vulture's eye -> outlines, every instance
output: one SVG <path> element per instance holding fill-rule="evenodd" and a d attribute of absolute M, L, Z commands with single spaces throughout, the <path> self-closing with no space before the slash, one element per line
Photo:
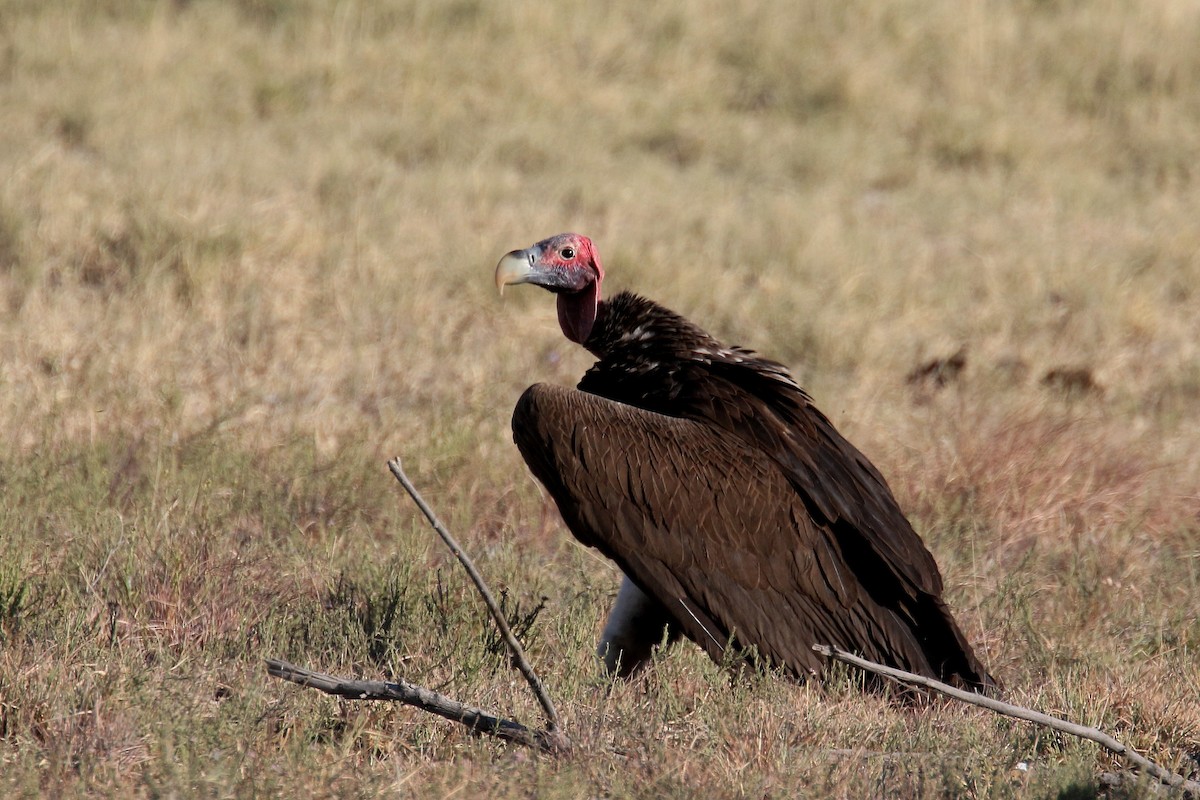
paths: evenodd
<path fill-rule="evenodd" d="M 560 250 L 561 257 L 568 260 L 574 258 L 575 252 L 574 248 L 570 247 L 565 247 Z"/>

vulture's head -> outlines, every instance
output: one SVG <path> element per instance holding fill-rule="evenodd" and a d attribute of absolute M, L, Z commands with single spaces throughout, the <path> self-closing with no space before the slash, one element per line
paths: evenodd
<path fill-rule="evenodd" d="M 560 325 L 568 339 L 581 344 L 586 341 L 594 323 L 600 298 L 600 288 L 604 273 L 599 257 L 591 240 L 587 236 L 571 233 L 562 233 L 544 240 L 526 249 L 512 251 L 501 259 L 496 269 L 495 278 L 498 290 L 509 284 L 532 283 L 543 287 L 558 295 L 557 308 Z"/>

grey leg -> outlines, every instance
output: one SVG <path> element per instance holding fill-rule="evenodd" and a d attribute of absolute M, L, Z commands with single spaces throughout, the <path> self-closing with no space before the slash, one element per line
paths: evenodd
<path fill-rule="evenodd" d="M 627 577 L 623 578 L 617 597 L 604 629 L 597 651 L 608 673 L 625 677 L 636 671 L 649 660 L 653 648 L 662 642 L 665 634 L 669 644 L 679 637 L 677 626 L 670 625 L 671 617 L 658 601 L 644 593 Z"/>

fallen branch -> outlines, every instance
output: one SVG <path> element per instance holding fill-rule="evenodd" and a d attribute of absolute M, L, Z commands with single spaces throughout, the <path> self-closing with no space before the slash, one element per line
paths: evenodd
<path fill-rule="evenodd" d="M 389 469 L 404 488 L 451 551 L 463 566 L 478 590 L 510 651 L 519 670 L 525 678 L 545 713 L 547 721 L 547 731 L 554 732 L 559 728 L 559 719 L 556 709 L 538 677 L 526 659 L 523 648 L 512 632 L 503 613 L 471 559 L 464 553 L 456 541 L 442 524 L 403 471 L 400 460 L 397 456 L 388 462 Z"/>
<path fill-rule="evenodd" d="M 550 753 L 558 753 L 568 749 L 569 745 L 558 731 L 534 730 L 520 723 L 474 707 L 468 706 L 431 690 L 400 680 L 394 682 L 362 681 L 338 677 L 305 669 L 277 659 L 267 659 L 268 675 L 334 695 L 353 700 L 381 700 L 401 702 L 462 724 L 474 731 Z"/>
<path fill-rule="evenodd" d="M 1099 729 L 1073 723 L 1027 708 L 1010 704 L 973 692 L 960 689 L 930 678 L 873 662 L 834 647 L 815 644 L 812 649 L 821 654 L 878 675 L 889 677 L 910 685 L 923 687 L 969 704 L 985 708 L 1002 715 L 1042 725 L 1057 731 L 1095 742 L 1116 755 L 1127 759 L 1143 771 L 1169 786 L 1179 789 L 1189 797 L 1200 798 L 1200 784 L 1170 771 L 1149 760 Z"/>
<path fill-rule="evenodd" d="M 268 675 L 351 700 L 384 700 L 401 702 L 462 724 L 474 731 L 552 754 L 563 754 L 571 751 L 571 743 L 560 729 L 557 711 L 525 656 L 524 651 L 482 577 L 471 560 L 441 523 L 403 471 L 399 457 L 388 462 L 389 468 L 467 572 L 476 586 L 511 653 L 514 662 L 528 683 L 546 715 L 547 723 L 545 729 L 535 730 L 520 723 L 462 703 L 426 688 L 400 680 L 393 682 L 353 680 L 316 672 L 276 659 L 266 659 Z"/>

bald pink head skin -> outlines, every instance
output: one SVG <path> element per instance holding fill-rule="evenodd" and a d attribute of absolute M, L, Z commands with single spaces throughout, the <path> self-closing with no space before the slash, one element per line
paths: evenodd
<path fill-rule="evenodd" d="M 586 341 L 594 324 L 601 295 L 601 285 L 604 275 L 602 264 L 593 243 L 588 237 L 573 233 L 562 233 L 543 240 L 529 248 L 510 252 L 501 259 L 496 270 L 496 282 L 499 289 L 511 284 L 530 283 L 541 286 L 557 294 L 557 309 L 560 326 L 569 340 L 581 344 Z"/>

